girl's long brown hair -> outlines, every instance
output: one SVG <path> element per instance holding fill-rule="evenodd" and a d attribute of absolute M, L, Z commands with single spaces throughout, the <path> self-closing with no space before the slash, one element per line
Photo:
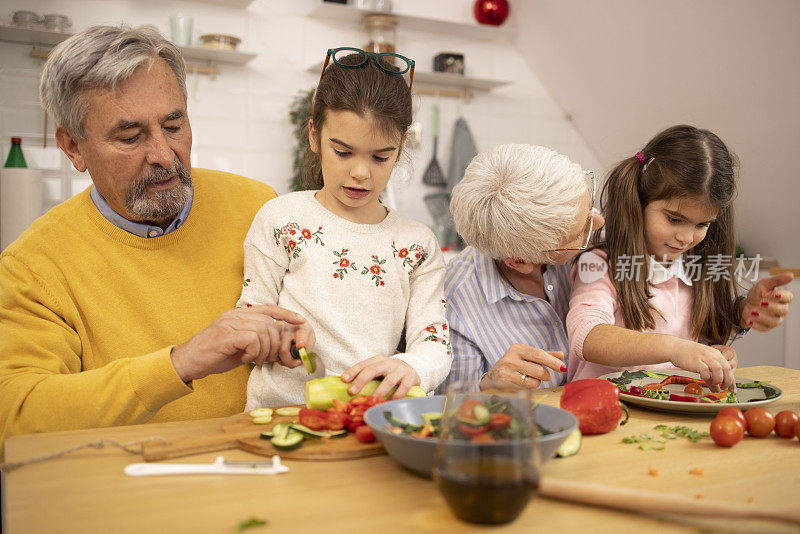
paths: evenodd
<path fill-rule="evenodd" d="M 700 280 L 693 280 L 693 303 L 691 318 L 693 334 L 713 344 L 724 344 L 739 322 L 734 301 L 733 265 L 716 282 L 712 277 L 707 278 L 709 256 L 720 255 L 733 258 L 735 247 L 733 203 L 735 195 L 735 166 L 734 157 L 723 142 L 713 132 L 684 125 L 669 128 L 655 136 L 641 151 L 647 163 L 646 168 L 635 155 L 623 160 L 609 173 L 602 191 L 601 206 L 606 218 L 605 242 L 598 245 L 607 250 L 611 277 L 618 294 L 622 315 L 627 328 L 638 330 L 655 328 L 653 312 L 660 313 L 650 302 L 652 295 L 648 288 L 648 261 L 644 262 L 642 276 L 616 276 L 621 258 L 648 258 L 644 226 L 644 210 L 649 203 L 660 199 L 681 198 L 701 199 L 719 210 L 717 217 L 711 224 L 704 239 L 686 253 L 699 256 L 702 267 Z"/>
<path fill-rule="evenodd" d="M 362 117 L 371 116 L 380 131 L 393 136 L 397 135 L 402 141 L 412 123 L 412 99 L 410 90 L 403 76 L 384 72 L 378 67 L 373 58 L 369 58 L 363 67 L 348 68 L 339 66 L 332 59 L 324 72 L 315 93 L 313 104 L 312 119 L 315 130 L 321 132 L 329 109 L 351 111 Z M 310 147 L 306 149 L 303 161 L 304 180 L 309 187 L 320 189 L 324 186 L 319 156 Z M 364 56 L 354 53 L 337 59 L 344 64 L 358 64 Z M 385 61 L 380 64 L 390 70 L 400 70 Z"/>

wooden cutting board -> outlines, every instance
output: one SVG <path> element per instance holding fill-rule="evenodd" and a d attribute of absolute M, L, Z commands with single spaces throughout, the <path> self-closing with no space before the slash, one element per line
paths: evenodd
<path fill-rule="evenodd" d="M 358 442 L 354 433 L 349 433 L 343 437 L 318 439 L 307 437 L 299 448 L 289 451 L 279 450 L 273 447 L 268 439 L 260 439 L 260 432 L 271 430 L 274 425 L 281 422 L 294 423 L 299 422 L 297 417 L 273 415 L 271 423 L 263 425 L 254 424 L 248 413 L 241 413 L 226 419 L 221 424 L 220 433 L 176 439 L 167 444 L 157 443 L 144 443 L 142 451 L 144 461 L 157 461 L 190 455 L 237 448 L 256 454 L 267 456 L 278 455 L 286 459 L 311 460 L 333 460 L 352 459 L 382 454 L 386 452 L 378 441 L 365 444 Z"/>

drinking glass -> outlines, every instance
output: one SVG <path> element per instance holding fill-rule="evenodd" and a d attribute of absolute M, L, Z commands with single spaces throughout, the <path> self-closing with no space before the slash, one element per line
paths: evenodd
<path fill-rule="evenodd" d="M 469 390 L 461 385 L 450 389 L 447 394 L 433 471 L 433 478 L 449 507 L 459 519 L 473 523 L 496 524 L 511 522 L 521 513 L 538 489 L 540 466 L 536 427 L 531 406 L 530 389 L 496 389 L 479 392 Z"/>

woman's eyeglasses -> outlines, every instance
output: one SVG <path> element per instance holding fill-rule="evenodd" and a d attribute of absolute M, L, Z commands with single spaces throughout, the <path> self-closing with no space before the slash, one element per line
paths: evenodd
<path fill-rule="evenodd" d="M 327 66 L 332 56 L 335 64 L 343 68 L 359 68 L 365 66 L 372 57 L 379 69 L 388 74 L 398 75 L 402 75 L 410 71 L 410 76 L 409 91 L 413 85 L 413 81 L 415 65 L 415 61 L 401 55 L 392 53 L 374 53 L 351 47 L 338 47 L 340 48 L 328 49 L 320 77 L 320 82 Z M 354 54 L 358 56 L 355 62 L 351 59 L 346 63 L 341 60 L 352 55 Z M 394 66 L 394 57 L 401 61 L 399 66 Z"/>
<path fill-rule="evenodd" d="M 542 252 L 580 251 L 587 249 L 590 241 L 593 228 L 595 197 L 595 181 L 593 171 L 583 171 L 584 176 L 588 178 L 587 187 L 591 192 L 591 204 L 592 206 L 587 217 L 586 222 L 581 235 L 583 245 L 579 247 L 573 247 L 553 249 L 547 250 Z"/>

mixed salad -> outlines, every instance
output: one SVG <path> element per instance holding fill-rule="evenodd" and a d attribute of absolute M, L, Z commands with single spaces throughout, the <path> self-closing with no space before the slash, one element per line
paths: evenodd
<path fill-rule="evenodd" d="M 490 398 L 487 402 L 482 402 L 476 399 L 466 399 L 450 413 L 448 420 L 451 424 L 450 435 L 455 439 L 460 439 L 476 442 L 494 442 L 522 438 L 530 435 L 528 428 L 517 411 L 505 401 Z M 416 438 L 437 438 L 442 430 L 443 412 L 432 412 L 420 414 L 423 424 L 410 423 L 400 420 L 387 410 L 384 414 L 388 430 L 396 434 L 406 434 Z M 553 433 L 537 424 L 538 436 Z"/>
<path fill-rule="evenodd" d="M 618 386 L 622 394 L 668 401 L 702 403 L 740 403 L 735 393 L 729 390 L 725 390 L 715 393 L 706 387 L 704 380 L 680 375 L 667 375 L 645 370 L 633 371 L 623 371 L 619 377 L 606 379 Z M 736 382 L 737 388 L 744 389 L 759 388 L 763 390 L 766 399 L 777 397 L 780 393 L 767 382 L 756 381 L 754 382 Z M 657 381 L 638 386 L 631 385 L 631 381 L 649 378 Z M 684 385 L 682 393 L 666 387 L 673 384 Z"/>

